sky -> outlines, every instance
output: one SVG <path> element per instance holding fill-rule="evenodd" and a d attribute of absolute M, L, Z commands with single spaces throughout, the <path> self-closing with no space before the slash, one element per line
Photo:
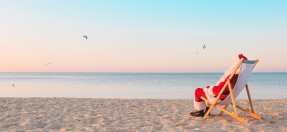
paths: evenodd
<path fill-rule="evenodd" d="M 224 72 L 232 63 L 233 57 L 241 53 L 249 59 L 260 59 L 253 72 L 287 72 L 287 0 L 276 1 L 254 0 L 231 1 L 223 0 L 212 1 L 202 0 L 182 0 L 178 1 L 172 0 L 87 0 L 83 1 L 69 0 L 51 0 L 47 1 L 31 0 L 1 0 L 0 5 L 0 72 L 117 72 L 140 73 L 163 73 Z M 88 36 L 87 41 L 83 36 Z M 207 49 L 202 49 L 205 44 Z"/>

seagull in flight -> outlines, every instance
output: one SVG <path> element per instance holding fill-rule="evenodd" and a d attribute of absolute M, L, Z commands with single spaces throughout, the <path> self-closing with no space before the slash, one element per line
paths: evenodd
<path fill-rule="evenodd" d="M 45 65 L 45 66 L 49 65 L 53 62 L 51 62 Z"/>
<path fill-rule="evenodd" d="M 207 48 L 205 46 L 205 45 L 203 45 L 203 49 Z"/>
<path fill-rule="evenodd" d="M 86 35 L 82 36 L 87 39 L 85 40 L 87 40 L 88 37 Z"/>

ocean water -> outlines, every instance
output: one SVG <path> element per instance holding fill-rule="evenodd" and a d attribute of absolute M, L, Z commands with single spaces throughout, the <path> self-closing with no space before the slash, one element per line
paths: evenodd
<path fill-rule="evenodd" d="M 0 72 L 0 97 L 66 97 L 89 98 L 121 98 L 128 99 L 132 98 L 143 99 L 194 99 L 194 92 L 196 88 L 203 88 L 211 84 L 215 85 L 215 84 L 224 73 L 48 73 L 28 72 L 24 73 L 18 72 Z M 287 73 L 252 73 L 248 83 L 252 99 L 283 99 L 287 98 Z M 238 97 L 239 99 L 247 99 L 247 94 L 244 89 Z"/>

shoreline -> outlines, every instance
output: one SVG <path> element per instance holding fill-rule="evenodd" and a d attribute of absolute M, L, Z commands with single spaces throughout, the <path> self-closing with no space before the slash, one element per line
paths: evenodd
<path fill-rule="evenodd" d="M 51 97 L 0 97 L 0 131 L 25 131 L 29 130 L 36 131 L 118 131 L 193 131 L 197 130 L 200 131 L 287 131 L 287 99 L 252 99 L 254 107 L 255 113 L 260 115 L 264 119 L 257 120 L 248 115 L 242 115 L 250 122 L 246 123 L 242 123 L 226 114 L 217 117 L 220 111 L 216 108 L 213 109 L 208 119 L 202 119 L 202 117 L 195 117 L 189 116 L 190 111 L 195 111 L 192 99 L 125 99 L 113 98 L 115 99 L 93 98 Z M 250 108 L 247 99 L 236 99 L 236 103 L 244 108 Z M 244 114 L 239 109 L 238 114 Z M 227 110 L 232 111 L 230 105 Z"/>

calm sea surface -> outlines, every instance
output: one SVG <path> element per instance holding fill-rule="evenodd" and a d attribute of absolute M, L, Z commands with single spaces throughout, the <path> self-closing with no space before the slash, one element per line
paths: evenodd
<path fill-rule="evenodd" d="M 194 90 L 197 88 L 202 88 L 216 83 L 224 73 L 24 73 L 16 72 L 12 73 L 4 72 L 0 72 L 0 97 L 75 97 L 98 98 L 131 98 L 146 99 L 150 98 L 155 99 L 194 99 Z M 287 98 L 287 73 L 253 73 L 248 82 L 250 89 L 252 99 L 283 99 Z M 244 89 L 238 98 L 248 98 L 245 90 Z"/>

